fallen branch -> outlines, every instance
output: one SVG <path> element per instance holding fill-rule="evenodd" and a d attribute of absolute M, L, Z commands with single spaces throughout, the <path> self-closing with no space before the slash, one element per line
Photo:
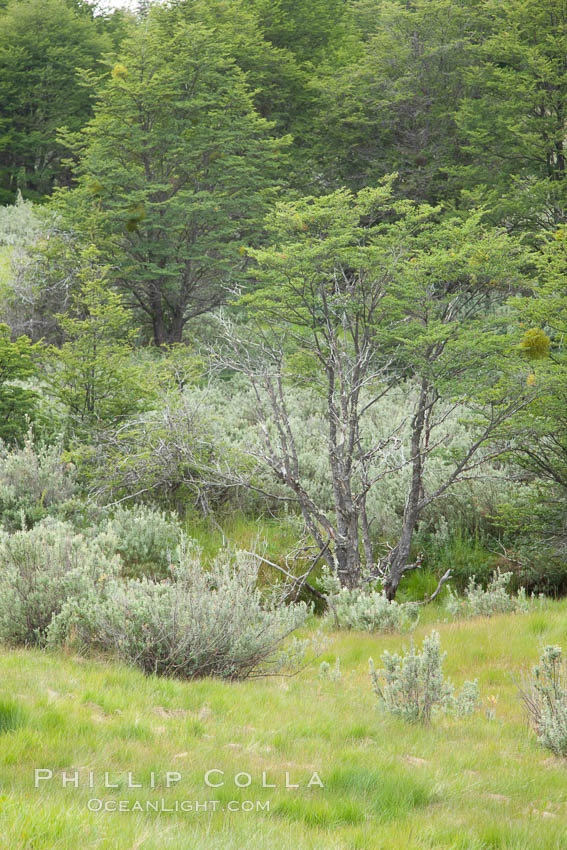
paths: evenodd
<path fill-rule="evenodd" d="M 309 575 L 317 563 L 324 553 L 329 544 L 325 544 L 327 545 L 321 550 L 313 561 L 309 569 L 301 576 L 297 577 L 279 565 L 260 555 L 256 552 L 251 552 L 244 550 L 245 554 L 258 558 L 262 561 L 280 572 L 293 581 L 294 585 L 294 591 L 297 586 L 304 587 L 312 593 L 312 594 L 326 603 L 328 602 L 326 596 L 310 584 L 306 580 Z"/>
<path fill-rule="evenodd" d="M 416 604 L 421 605 L 429 604 L 431 602 L 438 596 L 443 586 L 451 577 L 451 571 L 449 568 L 441 578 L 437 587 L 433 594 L 423 600 L 416 603 Z"/>

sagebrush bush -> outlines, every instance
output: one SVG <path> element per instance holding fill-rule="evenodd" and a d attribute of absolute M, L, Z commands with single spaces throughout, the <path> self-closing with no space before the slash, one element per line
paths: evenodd
<path fill-rule="evenodd" d="M 29 527 L 57 510 L 74 496 L 77 490 L 75 467 L 62 459 L 60 448 L 55 446 L 47 447 L 39 447 L 35 445 L 31 433 L 29 433 L 22 448 L 11 449 L 0 443 L 0 519 L 3 527 L 9 530 L 22 529 L 22 522 Z"/>
<path fill-rule="evenodd" d="M 558 756 L 567 756 L 567 670 L 561 647 L 548 645 L 543 650 L 538 663 L 534 668 L 530 676 L 524 676 L 518 688 L 530 721 L 540 743 Z"/>
<path fill-rule="evenodd" d="M 417 624 L 419 617 L 419 607 L 414 603 L 400 603 L 388 600 L 383 592 L 375 590 L 370 587 L 362 587 L 353 589 L 341 588 L 339 580 L 327 570 L 324 570 L 320 583 L 326 595 L 328 607 L 327 621 L 339 628 L 373 632 L 408 631 Z"/>
<path fill-rule="evenodd" d="M 319 670 L 319 678 L 323 680 L 335 681 L 337 682 L 342 679 L 342 674 L 340 666 L 340 658 L 336 657 L 334 666 L 332 667 L 329 662 L 323 661 L 320 663 Z"/>
<path fill-rule="evenodd" d="M 171 580 L 158 582 L 146 578 L 110 581 L 104 596 L 94 593 L 87 599 L 73 599 L 64 608 L 50 630 L 50 643 L 54 645 L 69 640 L 80 650 L 109 652 L 127 663 L 140 667 L 145 673 L 190 679 L 209 675 L 230 679 L 239 679 L 278 668 L 286 656 L 280 652 L 282 641 L 305 621 L 309 610 L 306 604 L 284 605 L 282 592 L 264 598 L 258 587 L 259 560 L 239 552 L 233 559 L 223 552 L 208 569 L 203 569 L 197 547 L 191 546 L 180 553 L 180 560 L 171 571 Z"/>
<path fill-rule="evenodd" d="M 194 502 L 201 493 L 209 507 L 235 505 L 247 511 L 259 511 L 266 501 L 259 490 L 283 496 L 286 488 L 266 466 L 256 460 L 262 429 L 258 414 L 258 399 L 239 375 L 228 380 L 211 380 L 206 386 L 188 385 L 179 393 L 170 395 L 159 408 L 121 426 L 121 438 L 100 447 L 96 463 L 90 471 L 94 489 L 109 501 L 123 494 L 147 490 L 170 506 L 189 493 Z M 368 513 L 375 518 L 373 527 L 380 530 L 375 539 L 376 544 L 398 539 L 412 468 L 403 462 L 411 450 L 410 422 L 405 412 L 413 406 L 417 389 L 410 381 L 384 398 L 379 406 L 370 406 L 362 428 L 362 446 L 373 444 L 378 434 L 386 437 L 395 427 L 399 440 L 396 457 L 402 467 L 378 480 L 367 495 Z M 328 435 L 324 399 L 315 390 L 297 386 L 289 389 L 289 417 L 296 444 L 302 484 L 318 506 L 325 511 L 333 511 L 334 500 L 326 444 Z M 512 487 L 501 469 L 490 467 L 491 482 L 464 481 L 458 484 L 425 509 L 422 522 L 424 532 L 442 534 L 445 527 L 475 528 L 496 512 L 498 502 L 509 500 Z M 425 478 L 426 489 L 435 491 L 446 477 L 447 450 L 462 450 L 468 445 L 470 434 L 462 419 L 463 409 L 449 410 L 437 438 L 445 448 L 428 456 Z M 226 485 L 222 475 L 211 471 L 211 466 L 218 471 L 224 469 L 240 470 L 244 478 L 251 476 L 258 492 Z M 269 422 L 264 425 L 273 433 L 274 424 Z M 364 389 L 360 400 L 364 405 Z"/>
<path fill-rule="evenodd" d="M 117 575 L 120 569 L 120 558 L 110 556 L 107 549 L 95 540 L 89 540 L 74 531 L 71 525 L 55 520 L 46 520 L 30 530 L 16 532 L 11 535 L 3 534 L 0 539 L 0 640 L 12 645 L 43 645 L 53 617 L 58 614 L 69 599 L 91 598 L 96 588 L 98 594 L 111 576 Z"/>
<path fill-rule="evenodd" d="M 517 594 L 511 595 L 508 590 L 512 576 L 511 572 L 501 573 L 498 569 L 493 575 L 486 589 L 476 582 L 476 577 L 472 575 L 462 597 L 457 597 L 449 587 L 449 595 L 446 605 L 448 612 L 456 617 L 461 616 L 467 617 L 476 616 L 492 616 L 496 614 L 515 613 L 528 613 L 530 602 L 524 588 L 520 588 Z"/>
<path fill-rule="evenodd" d="M 126 494 L 131 495 L 141 492 L 150 493 L 152 499 L 177 510 L 185 510 L 189 504 L 214 510 L 234 502 L 240 490 L 228 484 L 223 474 L 213 468 L 239 468 L 238 449 L 232 428 L 234 420 L 240 424 L 239 416 L 244 419 L 246 414 L 239 406 L 241 400 L 235 390 L 235 401 L 231 401 L 230 392 L 224 394 L 209 390 L 191 388 L 179 393 L 167 393 L 157 408 L 142 414 L 121 425 L 119 441 L 112 432 L 108 438 L 103 434 L 96 452 L 88 462 L 93 490 L 102 501 L 110 502 Z M 256 505 L 260 500 L 256 497 L 253 501 Z"/>
<path fill-rule="evenodd" d="M 455 697 L 453 685 L 444 678 L 442 667 L 447 653 L 441 653 L 439 634 L 434 631 L 424 639 L 421 652 L 417 652 L 412 641 L 410 650 L 402 656 L 385 651 L 382 656 L 383 670 L 376 670 L 372 659 L 370 659 L 370 672 L 372 684 L 382 709 L 400 717 L 411 723 L 429 723 L 435 708 L 461 716 L 465 716 L 473 712 L 479 700 L 478 686 L 476 682 L 466 681 L 459 695 Z"/>
<path fill-rule="evenodd" d="M 128 572 L 166 578 L 170 575 L 169 568 L 178 558 L 179 547 L 184 537 L 182 525 L 176 516 L 148 506 L 139 505 L 129 508 L 120 506 L 109 519 L 100 526 L 101 530 L 112 535 L 116 541 L 116 550 L 123 560 Z"/>

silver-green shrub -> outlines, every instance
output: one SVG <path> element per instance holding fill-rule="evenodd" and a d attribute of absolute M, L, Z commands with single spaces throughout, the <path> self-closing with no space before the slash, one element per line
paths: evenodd
<path fill-rule="evenodd" d="M 262 427 L 257 399 L 244 380 L 237 375 L 229 381 L 212 380 L 205 386 L 190 385 L 159 408 L 122 427 L 120 441 L 113 440 L 104 452 L 105 461 L 92 470 L 93 488 L 109 500 L 124 492 L 133 493 L 146 488 L 164 496 L 194 478 L 211 505 L 217 497 L 236 499 L 246 508 L 256 505 L 260 496 L 237 488 L 227 491 L 221 479 L 223 469 L 241 470 L 244 479 L 251 475 L 259 490 L 279 495 L 286 495 L 285 486 L 256 458 L 261 440 Z M 379 463 L 385 475 L 377 480 L 367 496 L 368 514 L 374 518 L 373 527 L 380 530 L 378 542 L 397 539 L 411 475 L 411 419 L 406 412 L 412 408 L 418 389 L 409 382 L 389 393 L 378 406 L 370 407 L 362 427 L 361 444 L 367 448 L 380 436 L 385 438 L 395 429 L 399 442 Z M 334 499 L 326 446 L 328 437 L 324 398 L 312 389 L 296 386 L 289 389 L 289 419 L 296 443 L 301 480 L 311 498 L 325 513 L 333 510 Z M 504 470 L 490 466 L 490 481 L 462 481 L 428 507 L 423 515 L 423 528 L 429 533 L 439 532 L 440 539 L 452 528 L 485 513 L 494 513 L 496 504 L 510 500 L 513 484 L 508 481 Z M 434 492 L 446 478 L 448 453 L 464 451 L 469 444 L 470 431 L 463 419 L 463 409 L 450 409 L 441 419 L 437 440 L 441 446 L 429 456 L 425 473 L 425 490 Z M 218 468 L 201 477 L 199 469 L 215 458 Z M 274 424 L 262 423 L 272 434 Z M 365 403 L 365 389 L 361 393 L 361 404 Z"/>
<path fill-rule="evenodd" d="M 512 576 L 510 572 L 502 573 L 498 570 L 494 572 L 491 580 L 486 589 L 476 582 L 476 577 L 471 575 L 463 597 L 458 597 L 449 587 L 449 595 L 446 605 L 448 612 L 456 617 L 489 616 L 508 613 L 528 613 L 530 602 L 524 588 L 520 588 L 516 595 L 509 594 L 508 589 Z"/>
<path fill-rule="evenodd" d="M 144 573 L 157 577 L 168 578 L 170 565 L 177 560 L 179 547 L 184 537 L 182 525 L 176 516 L 148 506 L 139 505 L 131 508 L 121 506 L 117 508 L 112 517 L 100 526 L 101 530 L 112 535 L 116 542 L 116 550 L 121 557 L 129 572 Z"/>
<path fill-rule="evenodd" d="M 20 529 L 23 521 L 29 526 L 57 510 L 74 496 L 77 490 L 76 475 L 73 465 L 64 461 L 58 447 L 39 447 L 34 444 L 33 437 L 30 432 L 21 448 L 9 448 L 0 442 L 0 516 L 2 524 L 8 530 Z"/>
<path fill-rule="evenodd" d="M 371 658 L 370 661 L 370 672 L 372 684 L 382 709 L 392 714 L 399 716 L 408 722 L 428 724 L 436 708 L 462 717 L 472 713 L 478 702 L 479 695 L 477 682 L 465 682 L 460 694 L 455 697 L 453 685 L 444 678 L 442 667 L 447 653 L 441 653 L 439 634 L 434 631 L 424 639 L 421 652 L 416 651 L 413 640 L 409 651 L 402 656 L 396 653 L 384 652 L 382 656 L 383 669 L 377 671 Z"/>
<path fill-rule="evenodd" d="M 340 658 L 336 657 L 334 666 L 333 667 L 326 661 L 321 661 L 319 668 L 319 678 L 323 680 L 336 681 L 340 681 L 342 677 L 342 674 L 340 666 Z"/>
<path fill-rule="evenodd" d="M 361 587 L 353 589 L 341 588 L 339 580 L 327 570 L 323 570 L 321 584 L 326 595 L 328 607 L 327 621 L 339 628 L 375 632 L 407 631 L 415 627 L 419 618 L 419 607 L 414 603 L 398 603 L 387 599 L 384 593 L 369 587 Z"/>
<path fill-rule="evenodd" d="M 70 600 L 50 629 L 50 643 L 55 645 L 70 640 L 79 650 L 108 652 L 129 664 L 140 667 L 145 673 L 191 679 L 206 676 L 238 679 L 280 669 L 280 665 L 289 660 L 289 654 L 281 651 L 281 644 L 288 635 L 305 622 L 309 609 L 304 603 L 285 605 L 283 592 L 274 592 L 266 599 L 258 588 L 259 559 L 240 552 L 232 558 L 226 553 L 219 555 L 208 570 L 203 569 L 198 548 L 191 546 L 180 553 L 180 560 L 171 571 L 171 580 L 158 582 L 146 578 L 111 581 L 104 596 L 93 594 L 90 599 Z"/>
<path fill-rule="evenodd" d="M 120 563 L 118 556 L 109 556 L 108 551 L 95 540 L 88 540 L 67 524 L 56 520 L 46 520 L 30 530 L 16 532 L 11 535 L 3 534 L 0 538 L 0 640 L 12 645 L 44 645 L 50 623 L 69 599 L 91 598 L 95 592 L 100 594 L 107 581 L 119 573 Z"/>
<path fill-rule="evenodd" d="M 548 645 L 543 650 L 538 663 L 533 669 L 531 675 L 524 678 L 518 688 L 531 723 L 536 733 L 539 743 L 559 756 L 567 756 L 567 670 L 561 647 Z"/>

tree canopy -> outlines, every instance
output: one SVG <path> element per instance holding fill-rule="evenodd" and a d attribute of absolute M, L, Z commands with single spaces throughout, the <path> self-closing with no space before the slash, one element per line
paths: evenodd
<path fill-rule="evenodd" d="M 275 188 L 278 158 L 286 147 L 286 139 L 272 139 L 270 124 L 256 113 L 244 75 L 212 31 L 200 25 L 155 16 L 125 44 L 119 61 L 113 64 L 105 80 L 91 79 L 98 90 L 94 117 L 80 134 L 64 136 L 78 155 L 77 188 L 59 196 L 69 218 L 83 221 L 101 243 L 104 256 L 116 269 L 114 279 L 140 317 L 149 326 L 156 345 L 181 341 L 186 321 L 222 303 L 227 283 L 242 264 L 241 248 L 257 235 L 268 199 Z"/>
<path fill-rule="evenodd" d="M 57 141 L 57 131 L 64 126 L 76 131 L 84 125 L 91 113 L 89 92 L 81 85 L 77 75 L 78 69 L 94 69 L 104 53 L 110 51 L 112 45 L 109 37 L 98 29 L 91 16 L 81 14 L 64 0 L 10 0 L 0 14 L 0 201 L 6 203 L 12 200 L 19 189 L 26 198 L 38 200 L 50 194 L 57 183 L 66 182 L 68 174 L 62 167 L 63 146 Z"/>

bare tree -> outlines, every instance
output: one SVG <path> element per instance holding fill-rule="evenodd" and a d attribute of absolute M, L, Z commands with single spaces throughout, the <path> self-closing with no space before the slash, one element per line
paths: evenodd
<path fill-rule="evenodd" d="M 501 425 L 532 398 L 518 369 L 515 354 L 496 319 L 495 307 L 513 290 L 520 275 L 521 249 L 502 233 L 484 227 L 480 214 L 465 221 L 437 220 L 438 210 L 391 200 L 388 186 L 362 192 L 355 198 L 344 190 L 329 196 L 279 206 L 272 221 L 273 247 L 249 253 L 257 261 L 262 288 L 241 300 L 248 310 L 248 323 L 237 327 L 224 318 L 219 343 L 212 348 L 216 366 L 245 374 L 256 396 L 260 442 L 250 453 L 288 488 L 301 511 L 307 531 L 345 587 L 357 586 L 365 573 L 381 580 L 388 598 L 393 598 L 403 575 L 421 562 L 409 563 L 413 535 L 425 509 L 454 485 L 477 474 L 488 461 L 510 449 Z M 333 511 L 325 511 L 307 486 L 290 417 L 289 388 L 300 384 L 311 386 L 325 401 L 328 470 L 333 492 Z M 368 493 L 383 477 L 398 474 L 409 463 L 412 468 L 399 540 L 387 553 L 376 554 L 368 511 Z M 447 458 L 446 477 L 427 492 L 425 472 L 428 457 L 440 448 L 445 434 L 436 436 L 452 410 L 465 403 L 471 409 L 471 441 L 464 451 Z M 408 380 L 416 387 L 417 398 L 413 412 L 402 412 L 386 434 L 376 434 L 368 424 L 369 414 L 399 382 Z M 410 444 L 404 453 L 400 429 L 409 420 Z"/>
<path fill-rule="evenodd" d="M 305 300 L 308 318 L 295 330 L 274 323 L 254 330 L 253 335 L 243 337 L 228 319 L 222 319 L 222 343 L 214 348 L 214 361 L 218 367 L 231 369 L 247 376 L 255 394 L 260 443 L 248 451 L 258 463 L 268 466 L 275 478 L 291 490 L 309 532 L 331 569 L 336 572 L 344 586 L 356 587 L 362 579 L 361 539 L 367 568 L 371 572 L 375 567 L 367 504 L 368 493 L 381 478 L 398 470 L 408 462 L 401 450 L 399 434 L 402 422 L 395 424 L 387 435 L 370 438 L 364 425 L 373 407 L 386 395 L 393 383 L 388 376 L 388 364 L 377 362 L 373 352 L 372 329 L 382 309 L 383 286 L 361 272 L 353 273 L 337 266 L 333 290 L 327 291 L 327 284 L 303 281 L 310 291 Z M 316 366 L 316 377 L 308 379 L 324 394 L 328 437 L 326 449 L 333 496 L 333 512 L 326 512 L 309 492 L 300 463 L 297 439 L 291 424 L 287 391 L 291 384 L 305 383 L 305 376 L 290 370 L 286 357 L 290 344 L 301 338 L 304 355 L 308 352 Z M 302 332 L 310 321 L 317 323 L 307 340 Z"/>

